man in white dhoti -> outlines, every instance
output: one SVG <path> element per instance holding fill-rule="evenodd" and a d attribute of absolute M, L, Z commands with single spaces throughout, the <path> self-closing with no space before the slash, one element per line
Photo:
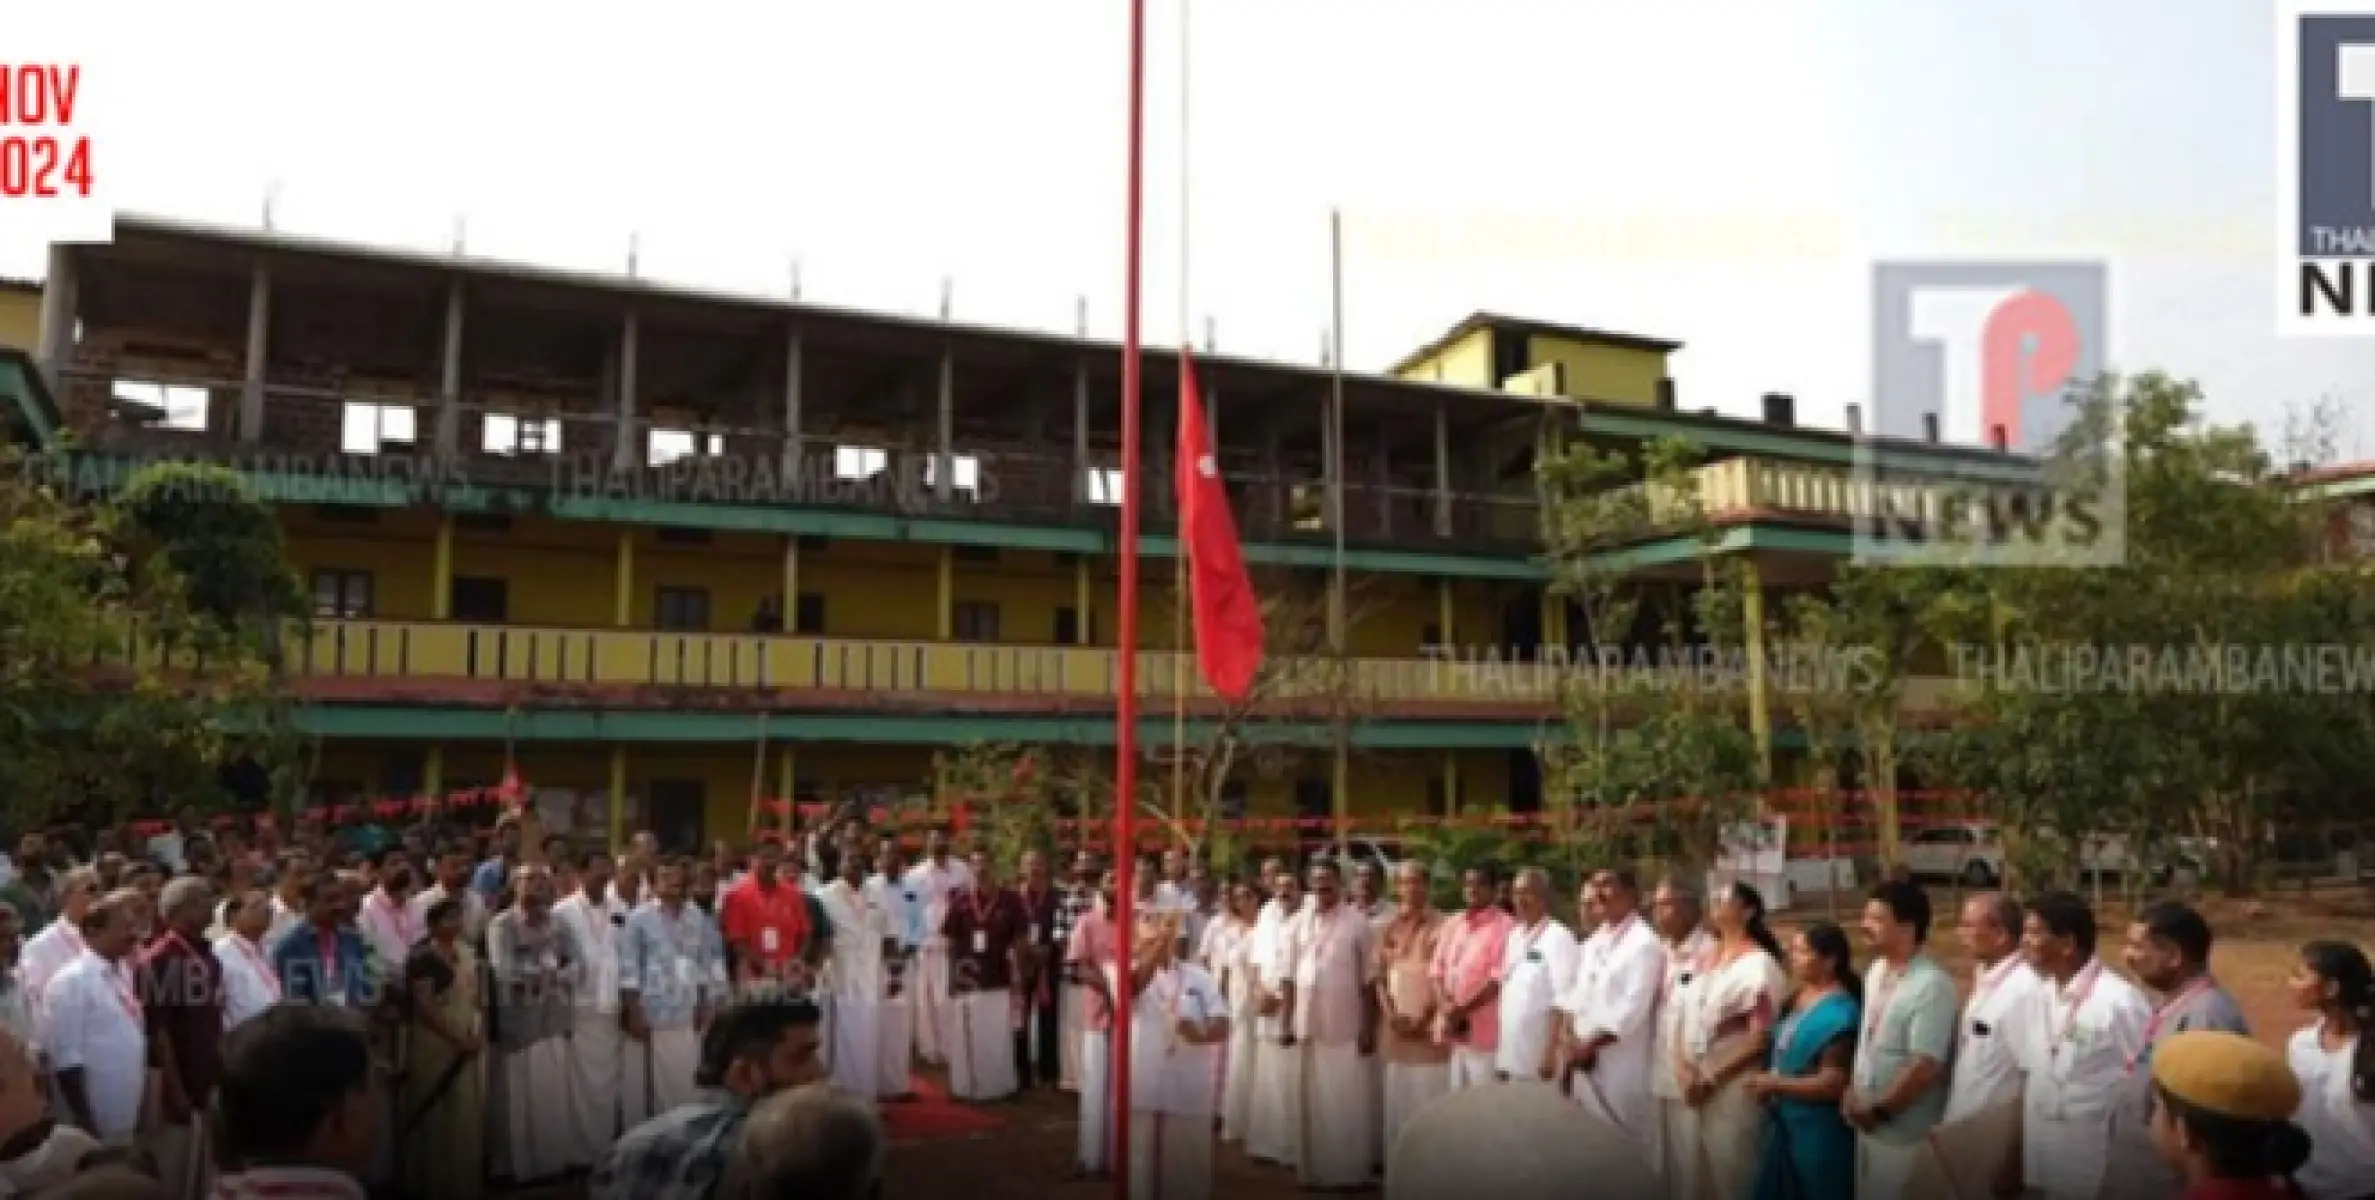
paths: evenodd
<path fill-rule="evenodd" d="M 1511 888 L 1515 919 L 1507 936 L 1499 995 L 1499 1044 L 1495 1069 L 1502 1080 L 1550 1080 L 1555 1078 L 1553 1026 L 1558 1016 L 1552 1002 L 1571 985 L 1579 960 L 1579 946 L 1568 928 L 1549 914 L 1550 886 L 1547 873 L 1538 868 L 1527 868 L 1519 873 Z"/>
<path fill-rule="evenodd" d="M 1298 1157 L 1303 1123 L 1301 1111 L 1301 1054 L 1292 1043 L 1294 992 L 1293 973 L 1303 922 L 1303 898 L 1299 880 L 1276 859 L 1266 860 L 1272 894 L 1257 918 L 1249 960 L 1260 995 L 1258 1001 L 1260 1040 L 1254 1059 L 1254 1089 L 1245 1148 L 1249 1158 L 1291 1167 Z"/>
<path fill-rule="evenodd" d="M 1386 1155 L 1403 1129 L 1417 1113 L 1448 1090 L 1450 1048 L 1434 1039 L 1438 994 L 1434 981 L 1434 964 L 1445 920 L 1430 904 L 1428 865 L 1412 859 L 1397 867 L 1398 906 L 1378 938 L 1376 998 L 1382 1020 L 1378 1058 L 1383 1064 L 1380 1142 Z"/>
<path fill-rule="evenodd" d="M 988 855 L 976 851 L 967 864 L 970 887 L 950 899 L 941 931 L 947 943 L 951 1000 L 947 1049 L 950 1095 L 961 1100 L 988 1101 L 1010 1098 L 1018 1089 L 1013 1050 L 1013 1034 L 1021 999 L 1015 992 L 1021 973 L 1017 953 L 1028 928 L 1017 896 L 999 885 Z"/>
<path fill-rule="evenodd" d="M 1652 896 L 1651 918 L 1665 950 L 1666 960 L 1656 1022 L 1656 1047 L 1653 1054 L 1650 1081 L 1655 1116 L 1650 1139 L 1650 1161 L 1662 1177 L 1669 1149 L 1691 1118 L 1674 1068 L 1683 1050 L 1684 990 L 1692 985 L 1704 967 L 1714 941 L 1706 928 L 1698 891 L 1677 879 L 1663 879 Z"/>
<path fill-rule="evenodd" d="M 1060 960 L 1067 963 L 1071 961 L 1069 942 L 1077 922 L 1097 904 L 1098 872 L 1094 856 L 1083 850 L 1074 856 L 1066 887 L 1058 907 L 1055 930 L 1056 952 Z M 1087 991 L 1079 985 L 1068 983 L 1063 992 L 1059 1021 L 1062 1038 L 1059 1063 L 1060 1087 L 1066 1091 L 1077 1091 L 1079 1086 L 1081 1045 L 1085 1032 Z"/>
<path fill-rule="evenodd" d="M 1960 912 L 1959 938 L 1975 964 L 1975 980 L 1959 1024 L 1943 1126 L 1976 1129 L 1982 1122 L 1992 1132 L 1970 1147 L 1971 1163 L 1944 1164 L 1959 1178 L 1971 1179 L 1983 1186 L 2020 1178 L 2016 1134 L 2023 1084 L 2024 1039 L 2035 1033 L 2035 1022 L 2028 1019 L 2039 989 L 2039 978 L 2020 953 L 2019 940 L 2025 915 L 2019 902 L 2003 892 L 1969 897 Z"/>
<path fill-rule="evenodd" d="M 1079 1133 L 1074 1178 L 1098 1178 L 1111 1171 L 1111 1123 L 1114 1107 L 1110 1083 L 1110 1027 L 1115 1008 L 1111 971 L 1119 950 L 1111 921 L 1118 880 L 1110 871 L 1097 884 L 1099 904 L 1081 915 L 1073 925 L 1067 943 L 1067 977 L 1072 986 L 1086 997 L 1081 1007 L 1082 1044 L 1078 1064 Z"/>
<path fill-rule="evenodd" d="M 923 909 L 927 937 L 918 952 L 912 986 L 907 989 L 911 999 L 917 1055 L 930 1064 L 947 1062 L 947 1047 L 953 1028 L 953 1012 L 950 947 L 944 931 L 952 898 L 971 889 L 973 883 L 966 863 L 952 860 L 946 834 L 934 829 L 927 834 L 924 859 L 907 872 L 906 883 Z"/>
<path fill-rule="evenodd" d="M 1313 865 L 1309 874 L 1313 903 L 1295 940 L 1290 975 L 1294 1003 L 1282 1043 L 1301 1049 L 1301 1136 L 1296 1168 L 1304 1187 L 1347 1188 L 1368 1184 L 1374 1177 L 1378 1120 L 1367 1061 L 1375 1052 L 1377 1010 L 1374 1003 L 1375 960 L 1373 934 L 1367 917 L 1343 902 L 1340 878 L 1334 864 L 1324 860 Z"/>
<path fill-rule="evenodd" d="M 553 918 L 553 884 L 548 868 L 524 863 L 510 873 L 516 902 L 488 922 L 487 965 L 495 987 L 497 1041 L 489 1079 L 493 1175 L 522 1184 L 558 1175 L 576 1163 L 577 1144 L 569 1038 L 576 1021 L 572 993 L 564 984 L 577 973 L 584 956 L 566 927 Z"/>
<path fill-rule="evenodd" d="M 1902 1200 L 1930 1132 L 1942 1119 L 1950 1093 L 1947 1072 L 1955 1040 L 1958 994 L 1953 979 L 1920 948 L 1926 944 L 1932 917 L 1927 895 L 1911 881 L 1888 880 L 1871 890 L 1861 925 L 1874 956 L 1866 975 L 1862 1021 L 1848 1090 L 1841 1100 L 1842 1115 L 1857 1132 L 1857 1196 L 1871 1200 Z"/>
<path fill-rule="evenodd" d="M 1251 1113 L 1254 1056 L 1257 1043 L 1258 997 L 1248 960 L 1254 919 L 1259 910 L 1260 895 L 1249 883 L 1231 883 L 1220 914 L 1208 925 L 1199 957 L 1207 972 L 1215 976 L 1222 994 L 1229 1004 L 1230 1035 L 1222 1056 L 1219 1110 L 1222 1141 L 1243 1141 Z"/>
<path fill-rule="evenodd" d="M 655 864 L 651 897 L 629 916 L 620 944 L 620 1001 L 622 1020 L 628 1039 L 622 1075 L 625 1092 L 641 1094 L 640 1110 L 653 1114 L 665 1114 L 697 1097 L 702 1038 L 712 1016 L 726 1002 L 728 990 L 723 941 L 713 919 L 697 905 L 686 903 L 690 872 L 682 861 Z"/>
<path fill-rule="evenodd" d="M 571 1079 L 570 1128 L 574 1139 L 566 1157 L 570 1167 L 591 1167 L 621 1133 L 620 1106 L 624 1077 L 625 1034 L 620 1016 L 618 932 L 607 909 L 612 867 L 606 852 L 582 854 L 577 873 L 579 888 L 554 906 L 552 919 L 564 928 L 581 953 L 574 985 L 574 1023 L 567 1040 Z"/>
<path fill-rule="evenodd" d="M 922 908 L 906 884 L 896 839 L 885 837 L 876 849 L 875 872 L 866 879 L 864 893 L 886 914 L 895 941 L 886 951 L 877 1025 L 880 1084 L 886 1097 L 899 1100 L 912 1095 L 912 1064 L 914 1053 L 914 1008 L 910 995 L 915 955 L 927 935 Z"/>
<path fill-rule="evenodd" d="M 2023 952 L 2044 982 L 2028 1012 L 2017 1016 L 2035 1027 L 2021 1042 L 2028 1055 L 2021 1130 L 2023 1184 L 2049 1200 L 2096 1200 L 2105 1182 L 2112 1107 L 2119 1101 L 2129 1068 L 2143 1053 L 2152 1008 L 2139 990 L 2104 965 L 2094 953 L 2097 937 L 2096 919 L 2084 900 L 2066 891 L 2038 897 L 2024 919 Z"/>
<path fill-rule="evenodd" d="M 1132 1078 L 1130 1113 L 1130 1194 L 1162 1200 L 1205 1200 L 1212 1192 L 1214 1117 L 1219 1053 L 1228 1036 L 1229 1018 L 1221 992 L 1208 972 L 1178 956 L 1184 913 L 1164 912 L 1142 921 L 1130 963 Z M 1116 965 L 1111 981 L 1120 982 Z"/>
<path fill-rule="evenodd" d="M 1397 904 L 1387 895 L 1381 865 L 1373 858 L 1360 858 L 1349 867 L 1349 893 L 1346 903 L 1369 922 L 1374 945 L 1381 941 L 1386 928 L 1394 919 Z M 1372 1077 L 1370 1090 L 1373 1100 L 1373 1110 L 1380 1118 L 1373 1123 L 1372 1147 L 1375 1160 L 1375 1173 L 1382 1178 L 1386 1145 L 1384 1130 L 1386 1060 L 1384 1054 L 1371 1054 L 1364 1061 Z"/>
<path fill-rule="evenodd" d="M 1647 1137 L 1654 1121 L 1654 1100 L 1650 1084 L 1656 1040 L 1656 1012 L 1668 961 L 1663 941 L 1639 912 L 1640 895 L 1637 879 L 1629 869 L 1608 869 L 1595 872 L 1589 884 L 1602 923 L 1581 946 L 1574 981 L 1554 1004 L 1567 1019 L 1559 1024 L 1562 1088 L 1594 1117 L 1611 1123 L 1630 1137 Z"/>
<path fill-rule="evenodd" d="M 889 915 L 864 888 L 868 865 L 853 844 L 825 854 L 836 877 L 818 893 L 832 928 L 831 955 L 827 969 L 827 986 L 834 1013 L 827 1056 L 834 1086 L 861 1099 L 878 1100 L 894 1093 L 883 1076 L 879 1016 L 886 986 L 885 965 L 894 937 Z"/>

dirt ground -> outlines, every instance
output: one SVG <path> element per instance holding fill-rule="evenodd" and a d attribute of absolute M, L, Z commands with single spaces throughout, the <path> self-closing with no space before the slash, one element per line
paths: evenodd
<path fill-rule="evenodd" d="M 1075 1135 L 1075 1103 L 1069 1096 L 1035 1095 L 1004 1106 L 1011 1119 L 1003 1129 L 981 1138 L 895 1146 L 891 1154 L 888 1197 L 960 1196 L 968 1200 L 1047 1197 L 1084 1200 L 1114 1194 L 1111 1183 L 1066 1183 Z M 2284 984 L 2295 968 L 2299 944 L 2313 938 L 2347 937 L 2375 948 L 2375 904 L 2359 894 L 2291 897 L 2262 904 L 2220 900 L 2202 904 L 2220 936 L 2213 953 L 2213 971 L 2237 998 L 2258 1034 L 2278 1045 L 2307 1019 L 2288 1001 Z M 1232 1147 L 1219 1150 L 1215 1194 L 1248 1200 L 1301 1194 L 1288 1172 L 1250 1163 Z M 1953 935 L 1955 894 L 1938 888 L 1931 893 L 1939 912 L 1931 949 L 1960 971 L 1968 965 Z M 2107 961 L 2116 964 L 2125 930 L 2125 916 L 2111 911 L 2104 921 L 2101 949 Z M 1774 922 L 1781 931 L 1822 918 L 1820 904 Z"/>

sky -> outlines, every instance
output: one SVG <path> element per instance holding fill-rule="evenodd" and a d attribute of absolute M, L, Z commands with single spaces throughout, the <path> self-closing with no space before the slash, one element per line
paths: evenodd
<path fill-rule="evenodd" d="M 1346 361 L 1376 371 L 1472 311 L 1484 309 L 1683 341 L 1674 369 L 1683 406 L 1752 415 L 1762 392 L 1795 394 L 1802 422 L 1833 426 L 1870 391 L 1872 266 L 1877 259 L 2063 258 L 2104 261 L 2110 273 L 2109 365 L 2199 379 L 2214 418 L 2277 428 L 2321 398 L 2339 407 L 2342 457 L 2375 456 L 2375 341 L 2279 340 L 2271 307 L 2274 18 L 2250 0 L 1149 0 L 1145 328 L 1160 343 L 1211 332 L 1223 352 L 1315 363 L 1331 325 L 1331 214 L 1341 214 Z M 460 233 L 472 256 L 624 272 L 632 243 L 642 276 L 717 288 L 807 299 L 912 314 L 936 313 L 945 285 L 960 319 L 1068 332 L 1084 299 L 1091 333 L 1117 337 L 1122 327 L 1128 4 L 1121 0 L 959 0 L 412 3 L 381 8 L 256 0 L 10 5 L 9 53 L 41 44 L 83 63 L 103 189 L 117 209 L 250 226 L 309 234 L 442 250 Z M 0 207 L 0 276 L 42 272 L 40 235 Z"/>

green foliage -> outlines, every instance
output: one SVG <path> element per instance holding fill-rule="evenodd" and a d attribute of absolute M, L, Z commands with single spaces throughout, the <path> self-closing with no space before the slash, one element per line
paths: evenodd
<path fill-rule="evenodd" d="M 283 534 L 271 509 L 254 496 L 237 473 L 221 465 L 198 463 L 157 463 L 136 471 L 105 511 L 105 525 L 114 541 L 129 550 L 143 572 L 170 572 L 180 580 L 189 610 L 228 626 L 275 624 L 303 614 L 306 601 L 288 566 Z"/>
<path fill-rule="evenodd" d="M 37 483 L 10 451 L 0 451 L 0 632 L 0 816 L 17 829 L 65 820 L 111 821 L 188 805 L 211 809 L 227 801 L 217 779 L 223 762 L 247 754 L 275 768 L 301 756 L 290 712 L 264 661 L 259 627 L 236 627 L 194 602 L 187 575 L 169 563 L 167 542 L 126 535 L 119 509 L 96 509 L 70 502 Z M 262 573 L 286 581 L 285 563 Z"/>

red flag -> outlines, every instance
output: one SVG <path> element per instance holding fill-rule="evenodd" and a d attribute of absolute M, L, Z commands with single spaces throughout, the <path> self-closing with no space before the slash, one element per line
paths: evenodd
<path fill-rule="evenodd" d="M 1175 470 L 1181 551 L 1187 555 L 1194 633 L 1199 671 L 1216 693 L 1229 700 L 1243 700 L 1250 692 L 1263 657 L 1264 628 L 1259 603 L 1249 578 L 1225 486 L 1219 474 L 1191 357 L 1183 346 L 1180 356 L 1180 412 Z"/>

